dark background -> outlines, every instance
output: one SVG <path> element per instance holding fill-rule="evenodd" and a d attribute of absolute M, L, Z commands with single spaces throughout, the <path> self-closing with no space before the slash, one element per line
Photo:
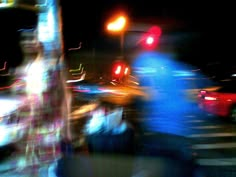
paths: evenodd
<path fill-rule="evenodd" d="M 0 9 L 0 20 L 1 24 L 0 29 L 0 60 L 1 68 L 5 61 L 7 61 L 7 65 L 11 67 L 15 67 L 21 64 L 23 57 L 22 51 L 19 42 L 20 37 L 20 33 L 18 31 L 19 29 L 24 28 L 26 29 L 35 28 L 37 24 L 37 20 L 38 18 L 36 13 L 35 12 L 21 9 L 13 8 L 9 8 L 11 9 Z"/>
<path fill-rule="evenodd" d="M 178 52 L 181 60 L 201 66 L 208 66 L 217 64 L 218 68 L 220 66 L 232 67 L 235 63 L 234 50 L 235 29 L 234 24 L 234 12 L 233 5 L 225 2 L 220 2 L 208 3 L 199 1 L 195 2 L 182 2 L 174 3 L 171 1 L 160 1 L 138 0 L 134 1 L 130 0 L 121 1 L 115 0 L 85 1 L 67 0 L 61 0 L 60 3 L 62 11 L 63 27 L 63 38 L 66 53 L 70 47 L 78 47 L 79 42 L 83 42 L 82 50 L 89 50 L 94 47 L 98 49 L 103 46 L 107 47 L 106 42 L 110 38 L 104 29 L 106 20 L 118 10 L 122 10 L 126 12 L 130 21 L 143 21 L 147 20 L 155 22 L 164 21 L 173 23 L 170 30 L 177 33 L 180 32 L 188 34 L 196 34 L 193 38 L 184 39 L 179 43 L 174 44 L 177 52 Z M 14 32 L 21 27 L 31 28 L 36 25 L 37 19 L 37 15 L 30 12 L 20 11 L 8 13 L 1 9 L 0 11 L 1 29 L 0 27 L 1 37 L 0 47 L 1 49 L 0 56 L 1 60 L 7 59 L 14 66 L 21 63 L 22 54 L 19 47 L 18 40 L 18 33 Z"/>
<path fill-rule="evenodd" d="M 70 0 L 62 1 L 61 3 L 63 15 L 65 49 L 72 47 L 77 47 L 79 42 L 83 42 L 83 47 L 88 48 L 93 47 L 95 41 L 101 40 L 108 37 L 104 29 L 105 21 L 119 9 L 126 11 L 130 21 L 150 19 L 154 21 L 170 19 L 176 23 L 172 27 L 172 31 L 190 33 L 195 33 L 194 37 L 175 44 L 176 49 L 179 53 L 182 60 L 198 65 L 213 65 L 217 63 L 224 63 L 224 65 L 231 65 L 232 61 L 234 63 L 233 47 L 232 43 L 234 34 L 233 16 L 233 8 L 232 4 L 220 2 L 208 3 L 199 1 L 189 2 L 188 3 L 179 1 L 174 4 L 170 1 L 144 1 L 140 0 L 132 1 L 131 0 L 121 1 L 112 0 L 108 1 L 103 0 L 99 1 L 90 1 L 81 3 Z"/>

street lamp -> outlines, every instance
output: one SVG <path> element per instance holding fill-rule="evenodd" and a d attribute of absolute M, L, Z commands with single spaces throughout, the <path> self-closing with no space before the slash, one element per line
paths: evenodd
<path fill-rule="evenodd" d="M 115 17 L 115 18 L 108 22 L 106 28 L 109 32 L 116 33 L 120 34 L 120 43 L 121 57 L 123 57 L 124 49 L 124 35 L 125 29 L 127 25 L 127 17 L 124 15 L 119 15 Z"/>
<path fill-rule="evenodd" d="M 126 25 L 126 17 L 124 16 L 119 16 L 113 21 L 108 23 L 107 28 L 108 31 L 118 32 L 123 31 Z"/>

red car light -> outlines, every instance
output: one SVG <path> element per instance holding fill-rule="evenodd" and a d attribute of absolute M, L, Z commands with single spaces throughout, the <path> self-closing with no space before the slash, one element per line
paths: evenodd
<path fill-rule="evenodd" d="M 215 97 L 209 96 L 205 96 L 204 99 L 207 100 L 217 100 L 217 98 Z"/>

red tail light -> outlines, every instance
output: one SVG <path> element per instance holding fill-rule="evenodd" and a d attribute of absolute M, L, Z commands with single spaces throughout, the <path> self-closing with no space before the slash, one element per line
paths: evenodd
<path fill-rule="evenodd" d="M 217 100 L 217 98 L 212 96 L 205 96 L 204 99 L 207 100 Z"/>
<path fill-rule="evenodd" d="M 205 90 L 200 90 L 198 97 L 205 100 L 212 101 L 217 100 L 217 97 L 215 95 L 209 94 L 209 92 Z"/>

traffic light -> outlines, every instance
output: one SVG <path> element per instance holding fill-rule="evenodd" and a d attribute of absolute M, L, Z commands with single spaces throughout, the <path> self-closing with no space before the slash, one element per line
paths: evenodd
<path fill-rule="evenodd" d="M 153 36 L 149 36 L 145 39 L 147 40 L 145 41 L 147 45 L 152 45 L 153 44 L 155 39 L 154 38 Z"/>
<path fill-rule="evenodd" d="M 141 43 L 143 48 L 147 50 L 151 50 L 155 49 L 158 45 L 159 43 L 159 39 L 161 35 L 161 28 L 157 26 L 152 26 L 141 38 Z"/>
<path fill-rule="evenodd" d="M 112 79 L 119 80 L 123 79 L 124 77 L 128 76 L 128 75 L 130 72 L 129 66 L 123 61 L 118 60 L 116 61 L 112 64 Z"/>
<path fill-rule="evenodd" d="M 126 66 L 124 70 L 124 75 L 128 75 L 129 71 L 129 67 Z"/>
<path fill-rule="evenodd" d="M 121 67 L 121 65 L 117 65 L 116 67 L 115 65 L 115 72 L 114 70 L 115 75 L 117 75 L 121 74 L 122 65 Z"/>

